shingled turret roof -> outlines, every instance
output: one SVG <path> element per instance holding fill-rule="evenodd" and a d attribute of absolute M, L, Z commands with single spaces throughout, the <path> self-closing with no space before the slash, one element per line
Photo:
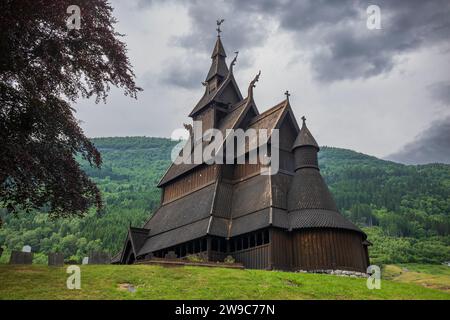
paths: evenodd
<path fill-rule="evenodd" d="M 308 146 L 312 146 L 318 149 L 319 149 L 319 147 L 316 141 L 309 130 L 306 125 L 306 119 L 303 115 L 302 119 L 303 121 L 302 127 L 292 147 L 292 150 L 299 147 Z"/>
<path fill-rule="evenodd" d="M 212 55 L 211 54 L 212 63 L 206 78 L 205 81 L 210 81 L 213 77 L 218 76 L 224 78 L 226 77 L 228 73 L 228 69 L 225 61 L 226 55 L 220 36 L 218 36 L 214 47 Z"/>
<path fill-rule="evenodd" d="M 296 166 L 295 171 L 288 194 L 287 205 L 289 224 L 290 229 L 316 228 L 320 227 L 329 228 L 338 228 L 356 231 L 366 236 L 359 228 L 340 214 L 332 195 L 323 178 L 320 173 L 318 165 L 317 154 L 319 150 L 319 146 L 306 125 L 306 119 L 303 115 L 303 125 L 292 147 L 294 154 Z M 312 148 L 302 148 L 304 147 L 314 147 Z"/>

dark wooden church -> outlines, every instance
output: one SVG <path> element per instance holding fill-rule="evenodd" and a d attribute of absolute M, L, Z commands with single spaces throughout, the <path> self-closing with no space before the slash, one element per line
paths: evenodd
<path fill-rule="evenodd" d="M 290 270 L 340 269 L 365 272 L 369 262 L 366 235 L 355 225 L 340 214 L 331 194 L 320 173 L 317 156 L 319 147 L 306 125 L 304 116 L 300 129 L 289 102 L 289 93 L 283 101 L 260 114 L 253 98 L 253 88 L 258 77 L 250 83 L 247 97 L 243 97 L 233 75 L 233 68 L 236 58 L 227 66 L 226 55 L 219 33 L 212 54 L 212 63 L 204 83 L 205 93 L 189 114 L 192 119 L 203 121 L 203 129 L 216 128 L 223 132 L 227 129 L 279 129 L 279 171 L 273 175 L 262 175 L 260 164 L 172 164 L 159 182 L 162 193 L 160 206 L 141 228 L 130 227 L 122 252 L 116 258 L 116 263 L 129 264 L 154 257 L 163 257 L 172 250 L 178 258 L 200 252 L 211 261 L 222 261 L 228 254 L 248 268 Z"/>

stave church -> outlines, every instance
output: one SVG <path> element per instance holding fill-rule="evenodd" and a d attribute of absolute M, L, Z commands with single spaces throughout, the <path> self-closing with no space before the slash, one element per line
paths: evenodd
<path fill-rule="evenodd" d="M 289 271 L 335 269 L 365 272 L 369 264 L 367 235 L 341 214 L 320 172 L 318 161 L 319 146 L 307 126 L 305 117 L 298 123 L 290 104 L 288 92 L 282 102 L 261 112 L 254 100 L 253 93 L 259 74 L 250 84 L 244 98 L 233 74 L 237 56 L 227 66 L 226 53 L 220 35 L 220 22 L 218 22 L 218 34 L 211 56 L 211 64 L 204 83 L 204 94 L 188 115 L 195 121 L 202 121 L 203 131 L 214 128 L 224 133 L 227 129 L 266 129 L 270 132 L 277 128 L 279 135 L 279 168 L 276 174 L 261 174 L 263 165 L 246 163 L 242 164 L 172 163 L 161 179 L 158 185 L 161 191 L 161 204 L 142 227 L 129 227 L 122 251 L 115 257 L 113 263 L 131 264 L 155 257 L 164 258 L 169 252 L 175 258 L 182 258 L 192 254 L 200 254 L 209 261 L 222 261 L 229 255 L 247 268 Z"/>

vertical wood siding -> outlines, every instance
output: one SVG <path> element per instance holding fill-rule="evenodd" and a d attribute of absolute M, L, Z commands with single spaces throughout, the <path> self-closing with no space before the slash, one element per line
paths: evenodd
<path fill-rule="evenodd" d="M 269 268 L 269 244 L 265 244 L 260 246 L 240 251 L 231 254 L 237 262 L 242 263 L 246 268 L 253 269 L 265 269 Z"/>
<path fill-rule="evenodd" d="M 335 229 L 308 229 L 290 232 L 291 233 L 277 229 L 273 229 L 271 246 L 272 244 L 273 265 L 274 269 L 289 270 L 307 270 L 330 269 L 338 269 L 351 270 L 365 272 L 367 267 L 368 261 L 364 246 L 362 244 L 362 236 L 355 232 Z"/>
<path fill-rule="evenodd" d="M 176 199 L 186 194 L 190 193 L 207 185 L 211 183 L 216 179 L 218 171 L 218 167 L 215 165 L 209 165 L 196 170 L 191 173 L 175 181 L 164 188 L 164 195 L 163 204 Z"/>

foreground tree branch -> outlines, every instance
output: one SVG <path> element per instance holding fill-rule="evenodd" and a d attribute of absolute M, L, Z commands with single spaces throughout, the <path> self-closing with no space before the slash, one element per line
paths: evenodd
<path fill-rule="evenodd" d="M 75 157 L 79 154 L 93 166 L 100 167 L 102 162 L 100 154 L 82 131 L 70 105 L 79 98 L 95 97 L 96 102 L 105 101 L 111 86 L 123 88 L 124 94 L 135 98 L 140 88 L 136 86 L 131 64 L 126 54 L 126 46 L 120 39 L 120 35 L 114 29 L 115 20 L 112 14 L 112 7 L 104 0 L 79 0 L 75 1 L 57 0 L 2 0 L 0 4 L 0 198 L 0 204 L 10 211 L 38 209 L 45 208 L 51 214 L 57 216 L 81 216 L 94 204 L 99 211 L 103 206 L 99 190 L 82 170 Z M 74 3 L 81 8 L 81 26 L 80 30 L 67 28 L 67 8 Z"/>

